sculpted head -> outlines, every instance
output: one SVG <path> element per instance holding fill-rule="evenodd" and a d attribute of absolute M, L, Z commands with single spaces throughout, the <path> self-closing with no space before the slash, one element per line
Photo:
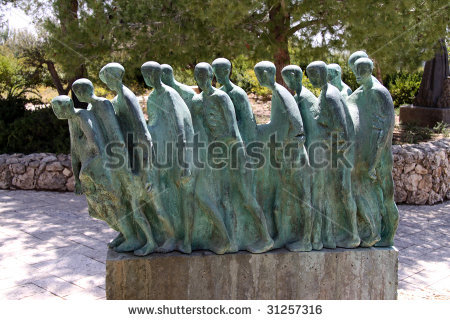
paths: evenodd
<path fill-rule="evenodd" d="M 99 76 L 102 82 L 106 84 L 108 88 L 114 91 L 118 91 L 122 85 L 122 81 L 125 71 L 124 67 L 118 63 L 109 63 L 103 67 L 99 72 Z"/>
<path fill-rule="evenodd" d="M 231 63 L 228 59 L 222 58 L 218 58 L 213 61 L 212 65 L 213 71 L 215 75 L 217 80 L 220 84 L 224 84 L 229 81 L 229 77 L 231 70 Z"/>
<path fill-rule="evenodd" d="M 327 73 L 328 81 L 331 83 L 340 82 L 341 80 L 342 71 L 341 67 L 337 64 L 328 64 L 327 67 Z"/>
<path fill-rule="evenodd" d="M 352 54 L 351 55 L 348 60 L 348 64 L 351 69 L 352 70 L 355 75 L 355 68 L 354 66 L 356 61 L 361 58 L 368 58 L 368 56 L 366 52 L 362 51 L 357 51 Z"/>
<path fill-rule="evenodd" d="M 271 62 L 267 61 L 264 61 L 257 63 L 254 68 L 254 71 L 260 85 L 265 87 L 272 88 L 275 84 L 275 79 L 276 69 L 275 65 Z"/>
<path fill-rule="evenodd" d="M 195 66 L 194 75 L 195 80 L 199 88 L 203 91 L 204 91 L 211 86 L 211 82 L 213 78 L 213 71 L 211 65 L 205 62 L 201 62 Z"/>
<path fill-rule="evenodd" d="M 299 66 L 293 65 L 288 65 L 281 70 L 282 77 L 288 88 L 298 93 L 301 91 L 302 87 L 302 80 L 303 74 L 302 70 Z"/>
<path fill-rule="evenodd" d="M 373 69 L 373 61 L 368 58 L 361 58 L 357 60 L 356 59 L 355 66 L 354 64 L 356 79 L 358 84 L 362 84 L 366 83 L 371 80 Z"/>
<path fill-rule="evenodd" d="M 152 88 L 155 88 L 160 87 L 161 83 L 161 73 L 162 73 L 160 64 L 154 61 L 148 61 L 150 62 L 145 62 L 141 67 L 141 72 L 144 78 L 146 85 Z"/>
<path fill-rule="evenodd" d="M 173 68 L 170 65 L 166 64 L 161 64 L 161 79 L 164 84 L 169 85 L 173 84 L 174 82 Z"/>
<path fill-rule="evenodd" d="M 316 61 L 309 64 L 306 69 L 306 72 L 311 83 L 314 87 L 319 88 L 324 87 L 327 83 L 327 65 L 322 61 Z"/>
<path fill-rule="evenodd" d="M 75 111 L 72 99 L 68 96 L 66 95 L 62 95 L 55 98 L 51 101 L 52 108 L 57 118 L 63 120 L 72 118 L 74 114 L 75 116 Z"/>
<path fill-rule="evenodd" d="M 83 78 L 75 81 L 72 85 L 72 89 L 78 99 L 82 102 L 90 102 L 95 97 L 94 92 L 94 88 L 92 82 L 87 79 Z"/>

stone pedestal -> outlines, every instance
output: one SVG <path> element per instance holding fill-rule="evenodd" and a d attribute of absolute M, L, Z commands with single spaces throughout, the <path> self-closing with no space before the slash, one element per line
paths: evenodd
<path fill-rule="evenodd" d="M 438 108 L 424 107 L 409 105 L 405 105 L 400 107 L 400 122 L 406 124 L 410 123 L 415 125 L 422 126 L 433 127 L 436 123 L 440 122 L 444 122 L 450 125 L 450 108 Z"/>
<path fill-rule="evenodd" d="M 235 254 L 217 255 L 202 250 L 189 255 L 179 253 L 159 254 L 152 254 L 146 257 L 138 257 L 128 254 L 119 254 L 109 249 L 106 264 L 106 299 L 289 299 L 397 299 L 398 250 L 391 248 L 368 248 L 327 250 L 296 253 L 281 249 L 261 254 L 241 252 Z"/>

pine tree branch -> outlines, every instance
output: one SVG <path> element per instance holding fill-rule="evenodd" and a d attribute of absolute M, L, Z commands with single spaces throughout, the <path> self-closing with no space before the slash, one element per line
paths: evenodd
<path fill-rule="evenodd" d="M 312 19 L 314 20 L 303 21 L 292 27 L 287 31 L 287 37 L 289 37 L 293 35 L 296 32 L 300 30 L 313 25 L 321 21 L 321 19 Z"/>

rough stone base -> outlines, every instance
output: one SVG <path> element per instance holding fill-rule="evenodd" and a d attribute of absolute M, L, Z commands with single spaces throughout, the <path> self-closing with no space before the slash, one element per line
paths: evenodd
<path fill-rule="evenodd" d="M 216 255 L 206 251 L 201 251 L 188 255 L 178 253 L 160 254 L 153 254 L 146 257 L 138 257 L 128 254 L 119 254 L 109 249 L 106 264 L 106 299 L 261 299 L 396 299 L 398 282 L 398 252 L 394 247 L 389 248 L 368 248 L 328 250 L 296 253 L 281 249 L 262 254 L 254 254 L 243 252 L 234 254 Z"/>
<path fill-rule="evenodd" d="M 433 127 L 436 123 L 440 122 L 444 122 L 450 125 L 450 108 L 438 108 L 424 107 L 409 105 L 405 105 L 400 107 L 400 123 L 409 123 L 414 124 L 420 126 L 424 126 Z"/>

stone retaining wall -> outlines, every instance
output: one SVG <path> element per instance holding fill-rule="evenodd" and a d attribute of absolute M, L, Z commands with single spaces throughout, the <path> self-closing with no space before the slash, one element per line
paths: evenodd
<path fill-rule="evenodd" d="M 16 154 L 8 155 L 4 154 L 0 155 L 0 189 L 50 190 L 55 191 L 74 191 L 74 179 L 71 166 L 71 159 L 70 155 L 58 154 L 40 153 L 38 154 L 28 154 L 30 155 Z"/>
<path fill-rule="evenodd" d="M 442 139 L 437 141 L 412 145 L 396 145 L 392 147 L 394 159 L 393 173 L 395 185 L 395 199 L 397 203 L 422 204 L 433 204 L 450 198 L 450 139 Z M 0 155 L 0 189 L 14 189 L 68 191 L 74 191 L 74 180 L 72 172 L 70 155 L 40 153 L 27 155 L 20 154 L 6 155 Z"/>
<path fill-rule="evenodd" d="M 392 147 L 393 152 L 394 162 L 393 174 L 395 185 L 395 200 L 397 203 L 420 204 L 433 204 L 450 198 L 450 168 L 449 164 L 450 158 L 450 139 L 446 138 L 437 141 L 425 143 L 404 145 L 396 145 Z"/>

